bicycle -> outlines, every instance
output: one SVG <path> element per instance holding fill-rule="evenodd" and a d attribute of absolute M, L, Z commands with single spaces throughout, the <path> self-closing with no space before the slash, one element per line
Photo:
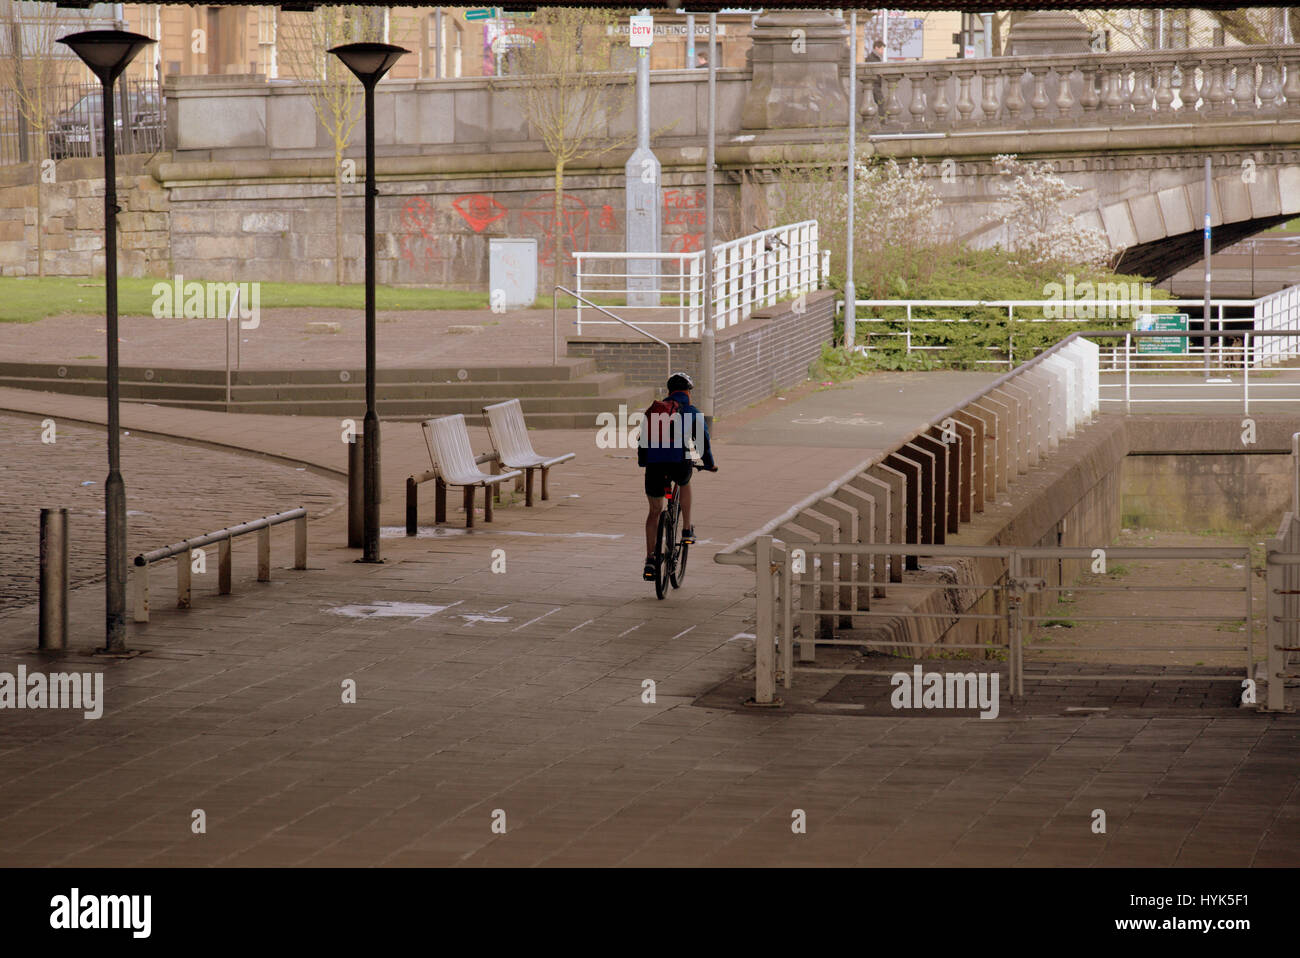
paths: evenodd
<path fill-rule="evenodd" d="M 678 527 L 680 519 L 679 496 L 680 487 L 676 481 L 669 480 L 665 488 L 666 505 L 659 518 L 655 556 L 655 587 L 657 598 L 663 600 L 670 584 L 675 589 L 680 588 L 685 578 L 689 545 L 680 541 Z M 691 463 L 694 470 L 707 471 L 699 463 Z"/>

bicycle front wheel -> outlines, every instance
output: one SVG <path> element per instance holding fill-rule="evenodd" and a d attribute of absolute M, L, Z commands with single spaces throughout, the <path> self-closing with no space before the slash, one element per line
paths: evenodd
<path fill-rule="evenodd" d="M 676 560 L 670 573 L 670 577 L 673 588 L 680 588 L 685 579 L 688 553 L 689 547 L 686 543 L 681 543 L 677 546 L 677 550 Z"/>

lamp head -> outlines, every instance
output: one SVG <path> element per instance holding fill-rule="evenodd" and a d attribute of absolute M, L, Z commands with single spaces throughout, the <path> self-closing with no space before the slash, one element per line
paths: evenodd
<path fill-rule="evenodd" d="M 60 38 L 59 42 L 71 48 L 102 82 L 107 85 L 117 78 L 142 49 L 156 41 L 144 35 L 116 30 L 92 30 L 73 34 Z"/>
<path fill-rule="evenodd" d="M 372 86 L 387 73 L 400 57 L 410 51 L 397 45 L 375 42 L 355 42 L 332 47 L 328 52 L 338 57 L 365 86 Z"/>

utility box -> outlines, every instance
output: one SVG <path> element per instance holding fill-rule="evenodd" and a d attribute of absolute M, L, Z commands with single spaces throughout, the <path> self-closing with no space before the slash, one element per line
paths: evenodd
<path fill-rule="evenodd" d="M 493 238 L 489 240 L 490 251 L 489 282 L 490 306 L 494 308 L 508 308 L 531 307 L 537 296 L 537 240 L 533 238 Z"/>

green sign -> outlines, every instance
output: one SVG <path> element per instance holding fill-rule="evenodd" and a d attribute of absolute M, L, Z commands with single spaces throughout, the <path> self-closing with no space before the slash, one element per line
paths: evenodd
<path fill-rule="evenodd" d="M 1160 337 L 1156 338 L 1136 338 L 1138 354 L 1186 354 L 1188 350 L 1188 339 L 1184 337 Z M 1134 323 L 1135 330 L 1161 330 L 1188 331 L 1188 314 L 1152 314 L 1140 317 Z"/>
<path fill-rule="evenodd" d="M 499 18 L 500 13 L 499 8 L 471 8 L 466 11 L 465 15 L 466 21 L 479 21 Z"/>

